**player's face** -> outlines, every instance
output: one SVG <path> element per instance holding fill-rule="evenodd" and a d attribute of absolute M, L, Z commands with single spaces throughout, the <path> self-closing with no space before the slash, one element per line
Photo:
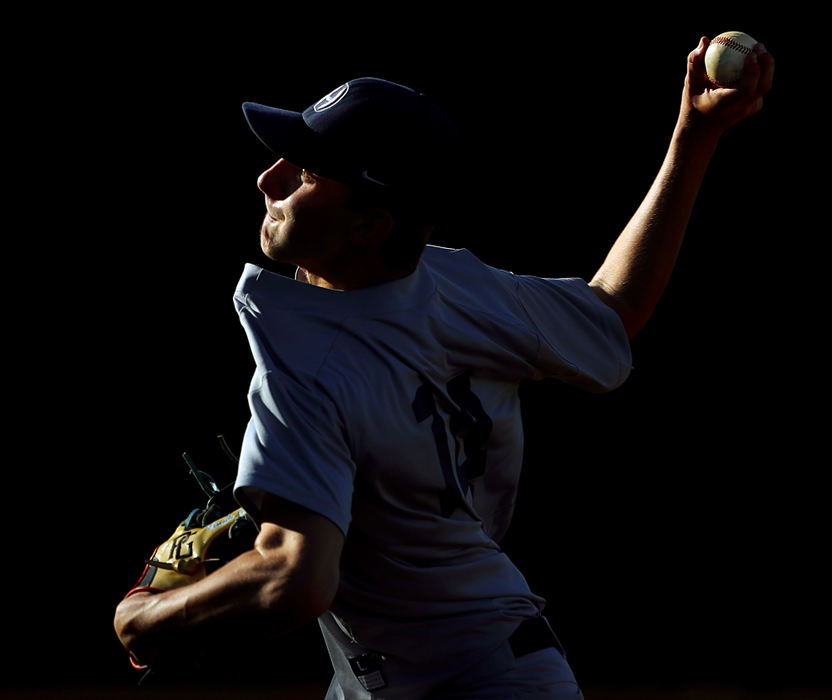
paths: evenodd
<path fill-rule="evenodd" d="M 345 184 L 312 174 L 281 158 L 258 178 L 258 186 L 265 196 L 266 213 L 261 228 L 261 248 L 268 257 L 277 261 L 295 264 L 309 270 L 315 270 L 336 261 L 348 242 L 350 231 L 356 220 L 356 212 L 346 208 L 351 196 L 350 188 Z"/>

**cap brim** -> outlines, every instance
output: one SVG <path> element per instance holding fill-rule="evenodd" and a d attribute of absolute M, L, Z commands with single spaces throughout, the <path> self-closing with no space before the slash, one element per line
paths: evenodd
<path fill-rule="evenodd" d="M 303 147 L 302 144 L 309 139 L 308 129 L 300 113 L 275 108 L 251 102 L 245 102 L 242 107 L 245 117 L 250 128 L 255 135 L 266 147 L 277 155 L 286 157 L 290 150 L 297 150 Z"/>
<path fill-rule="evenodd" d="M 346 180 L 348 176 L 335 153 L 324 144 L 324 139 L 306 124 L 302 113 L 275 108 L 256 103 L 247 102 L 242 105 L 244 114 L 251 131 L 273 153 L 297 166 L 333 179 Z"/>

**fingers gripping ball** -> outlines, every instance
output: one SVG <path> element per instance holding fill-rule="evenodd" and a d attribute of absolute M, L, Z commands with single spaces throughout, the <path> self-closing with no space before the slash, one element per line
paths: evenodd
<path fill-rule="evenodd" d="M 731 87 L 737 84 L 742 75 L 746 57 L 751 53 L 758 42 L 746 33 L 737 31 L 731 31 L 720 34 L 713 38 L 708 47 L 704 59 L 706 72 L 709 80 L 719 87 Z"/>
<path fill-rule="evenodd" d="M 203 526 L 198 523 L 202 511 L 196 510 L 181 522 L 169 539 L 155 549 L 132 592 L 136 590 L 168 590 L 185 586 L 203 578 L 215 567 L 230 559 L 227 540 L 245 540 L 245 549 L 249 546 L 251 541 L 249 537 L 240 535 L 240 531 L 247 528 L 251 520 L 243 508 L 238 509 Z M 216 553 L 226 556 L 214 556 L 214 550 L 222 550 Z"/>

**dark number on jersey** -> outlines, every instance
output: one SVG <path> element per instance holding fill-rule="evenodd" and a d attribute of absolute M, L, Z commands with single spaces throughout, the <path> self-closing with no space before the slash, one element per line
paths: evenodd
<path fill-rule="evenodd" d="M 431 418 L 431 428 L 446 486 L 440 501 L 441 514 L 447 518 L 463 501 L 469 489 L 469 482 L 484 473 L 486 461 L 485 447 L 492 430 L 493 422 L 484 410 L 479 398 L 471 391 L 470 374 L 463 374 L 447 383 L 447 393 L 454 405 L 450 409 L 448 427 L 454 438 L 453 454 L 447 437 L 445 421 L 438 411 L 436 399 L 432 387 L 424 382 L 417 391 L 411 406 L 418 423 Z M 460 449 L 465 455 L 461 458 Z"/>

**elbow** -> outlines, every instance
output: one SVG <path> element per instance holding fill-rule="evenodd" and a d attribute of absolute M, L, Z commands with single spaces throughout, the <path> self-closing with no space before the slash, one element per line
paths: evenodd
<path fill-rule="evenodd" d="M 646 312 L 643 307 L 630 303 L 621 292 L 615 290 L 604 284 L 597 276 L 589 284 L 590 289 L 603 303 L 615 312 L 621 321 L 628 339 L 632 340 L 642 329 L 646 324 L 652 312 Z"/>
<path fill-rule="evenodd" d="M 618 314 L 622 321 L 628 339 L 631 340 L 637 336 L 639 332 L 643 329 L 647 322 L 648 318 L 632 314 L 628 315 L 619 311 Z"/>
<path fill-rule="evenodd" d="M 302 596 L 299 596 L 299 603 L 300 617 L 304 623 L 314 621 L 329 610 L 334 600 L 338 585 L 338 577 L 336 576 L 334 580 L 330 579 L 309 587 Z"/>
<path fill-rule="evenodd" d="M 299 627 L 315 620 L 331 606 L 339 586 L 340 559 L 344 540 L 343 534 L 330 520 L 313 512 L 281 500 L 271 499 L 264 504 L 264 517 L 254 549 L 259 555 L 263 574 L 260 578 L 260 608 L 283 629 Z"/>
<path fill-rule="evenodd" d="M 337 573 L 332 576 L 324 577 L 308 571 L 296 570 L 289 573 L 279 585 L 266 586 L 263 591 L 262 604 L 268 616 L 277 618 L 283 623 L 281 626 L 291 629 L 302 627 L 314 621 L 328 610 L 334 600 L 338 585 Z"/>
<path fill-rule="evenodd" d="M 646 325 L 652 314 L 652 309 L 649 311 L 638 309 L 625 304 L 619 304 L 616 306 L 611 304 L 611 307 L 618 315 L 624 327 L 625 332 L 629 340 L 634 339 Z"/>
<path fill-rule="evenodd" d="M 260 551 L 266 566 L 259 590 L 259 607 L 267 617 L 277 622 L 279 627 L 285 630 L 301 627 L 315 620 L 329 609 L 335 597 L 339 584 L 339 560 L 325 556 L 319 549 L 307 546 L 300 537 L 294 542 L 289 538 L 279 550 L 265 553 Z"/>
<path fill-rule="evenodd" d="M 322 577 L 303 569 L 293 569 L 283 571 L 261 587 L 259 597 L 259 606 L 265 617 L 275 623 L 277 629 L 288 631 L 302 627 L 314 621 L 329 609 L 334 599 L 338 584 L 338 575 Z"/>

